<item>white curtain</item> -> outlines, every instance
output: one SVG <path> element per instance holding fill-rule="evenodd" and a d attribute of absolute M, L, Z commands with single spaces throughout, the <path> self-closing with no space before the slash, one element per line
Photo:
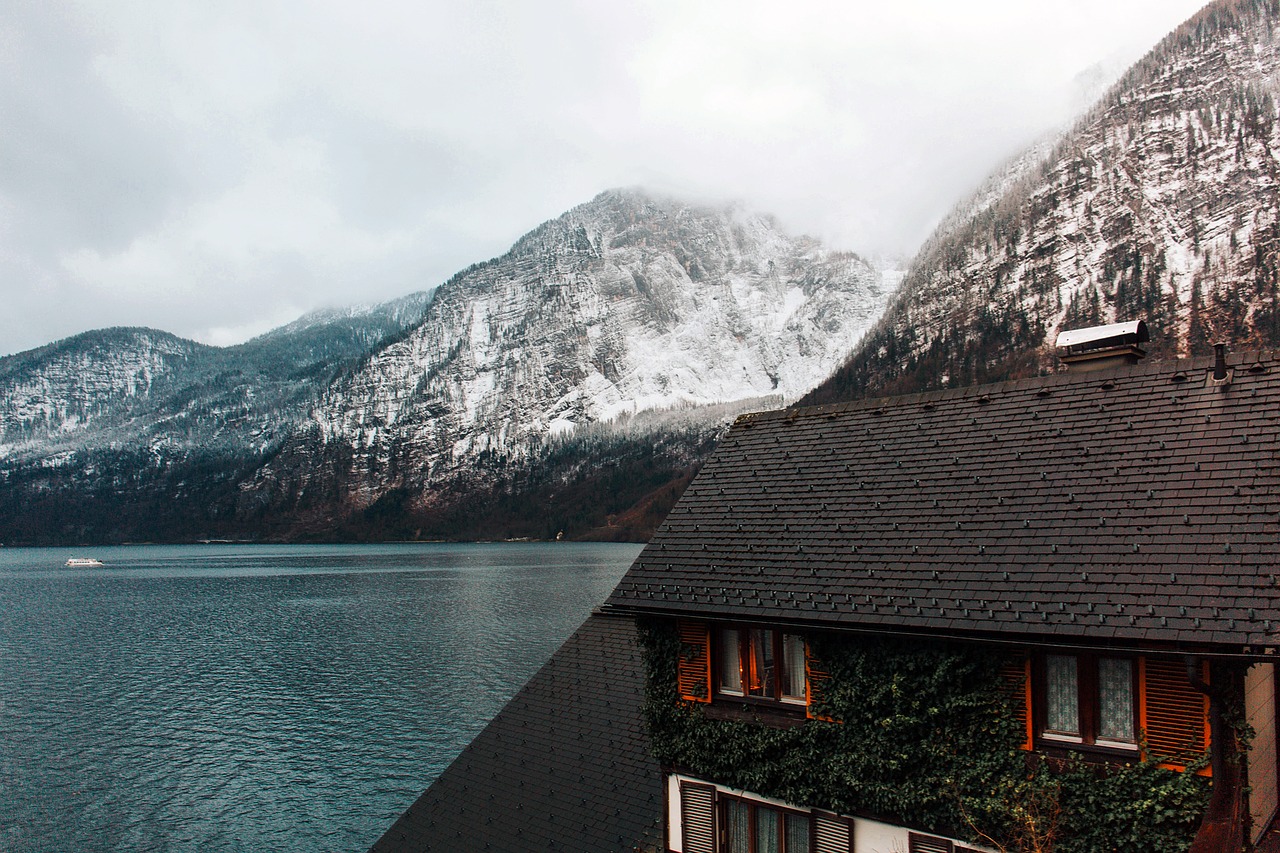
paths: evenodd
<path fill-rule="evenodd" d="M 725 805 L 727 853 L 750 853 L 750 837 L 749 806 L 744 802 L 736 800 L 726 800 Z"/>
<path fill-rule="evenodd" d="M 756 807 L 756 834 L 757 846 L 756 853 L 779 853 L 779 826 L 780 814 L 775 810 L 763 807 Z"/>
<path fill-rule="evenodd" d="M 719 632 L 719 691 L 740 694 L 742 691 L 742 678 L 739 639 L 739 632 L 735 629 L 721 628 Z"/>
<path fill-rule="evenodd" d="M 799 699 L 806 699 L 805 688 L 805 647 L 804 640 L 800 635 L 784 634 L 783 639 L 783 692 L 785 697 Z"/>
<path fill-rule="evenodd" d="M 788 814 L 785 816 L 786 832 L 786 853 L 810 853 L 810 821 L 807 816 Z"/>
<path fill-rule="evenodd" d="M 1098 736 L 1105 739 L 1134 742 L 1134 720 L 1132 662 L 1126 659 L 1103 658 L 1099 660 L 1099 723 Z"/>
<path fill-rule="evenodd" d="M 1049 731 L 1079 735 L 1079 716 L 1077 660 L 1074 656 L 1050 655 L 1046 657 L 1046 726 Z"/>

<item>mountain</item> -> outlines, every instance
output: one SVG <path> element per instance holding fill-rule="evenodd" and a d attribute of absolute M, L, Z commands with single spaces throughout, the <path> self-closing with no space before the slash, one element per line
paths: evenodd
<path fill-rule="evenodd" d="M 1268 347 L 1280 344 L 1280 315 L 1277 311 L 1277 269 L 1280 265 L 1280 134 L 1275 107 L 1280 68 L 1277 40 L 1278 0 L 1225 0 L 1211 4 L 1172 33 L 1126 74 L 1095 107 L 1053 145 L 1031 150 L 958 207 L 916 256 L 890 308 L 842 369 L 805 399 L 806 403 L 1023 376 L 1055 369 L 1051 345 L 1061 329 L 1143 317 L 1151 328 L 1155 355 L 1200 354 L 1218 340 L 1240 347 Z"/>
<path fill-rule="evenodd" d="M 277 432 L 297 421 L 336 370 L 353 362 L 420 319 L 430 296 L 423 292 L 376 306 L 317 312 L 246 343 L 228 348 L 210 347 L 157 330 L 141 328 L 114 328 L 83 333 L 36 349 L 0 359 L 0 459 L 48 459 L 60 453 L 143 444 L 156 451 L 176 449 L 180 455 L 197 446 L 207 453 L 219 445 L 235 456 L 263 435 Z"/>
<path fill-rule="evenodd" d="M 698 207 L 633 191 L 610 191 L 533 230 L 499 258 L 471 267 L 439 288 L 422 322 L 403 338 L 372 354 L 358 370 L 334 383 L 275 460 L 261 468 L 245 498 L 266 500 L 280 512 L 296 512 L 299 495 L 320 490 L 326 501 L 361 512 L 390 492 L 407 501 L 406 511 L 430 518 L 465 499 L 469 507 L 516 471 L 544 470 L 555 447 L 587 440 L 619 442 L 631 449 L 658 447 L 671 422 L 659 412 L 686 412 L 681 430 L 697 436 L 672 445 L 703 444 L 729 414 L 751 405 L 795 399 L 828 374 L 882 310 L 886 295 L 879 273 L 855 254 L 828 251 L 811 238 L 786 236 L 771 219 L 731 208 Z M 699 456 L 677 452 L 670 464 L 687 465 Z M 328 520 L 322 504 L 318 521 Z"/>
<path fill-rule="evenodd" d="M 275 451 L 335 375 L 420 318 L 430 294 L 422 293 L 374 306 L 316 313 L 237 347 L 213 348 L 154 329 L 116 328 L 93 331 L 0 359 L 0 542 L 62 543 L 143 540 L 185 541 L 206 535 L 210 523 L 226 534 L 240 536 L 233 516 L 237 484 Z"/>
<path fill-rule="evenodd" d="M 62 439 L 92 430 L 106 434 L 148 408 L 148 400 L 176 392 L 176 388 L 190 381 L 192 363 L 211 367 L 220 361 L 216 350 L 160 331 L 138 328 L 117 328 L 78 335 L 35 350 L 0 359 L 0 453 L 7 455 L 38 441 L 43 443 L 45 452 Z"/>
<path fill-rule="evenodd" d="M 855 254 L 829 251 L 810 238 L 787 236 L 773 220 L 738 209 L 695 206 L 634 191 L 610 191 L 529 232 L 504 256 L 471 266 L 434 291 L 368 309 L 320 312 L 237 347 L 216 349 L 150 330 L 100 330 L 0 361 L 0 541 L 29 542 L 212 538 L 395 538 L 559 534 L 638 538 L 657 523 L 728 420 L 740 410 L 794 400 L 830 373 L 882 310 L 887 294 L 880 273 Z"/>

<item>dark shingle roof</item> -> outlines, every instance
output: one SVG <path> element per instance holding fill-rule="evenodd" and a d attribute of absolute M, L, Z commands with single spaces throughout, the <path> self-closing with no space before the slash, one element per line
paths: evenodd
<path fill-rule="evenodd" d="M 988 386 L 740 417 L 607 602 L 606 607 L 888 630 L 1134 644 L 1275 647 L 1280 618 L 1275 572 L 1280 571 L 1280 357 L 1273 353 L 1232 357 L 1233 379 L 1225 388 L 1210 384 L 1211 360 L 1152 363 L 1103 372 L 1065 374 Z"/>
<path fill-rule="evenodd" d="M 567 851 L 571 853 L 661 849 L 663 805 L 662 780 L 658 764 L 649 753 L 641 718 L 644 674 L 633 620 L 593 615 L 566 643 L 373 847 L 374 853 L 402 853 L 406 851 Z"/>

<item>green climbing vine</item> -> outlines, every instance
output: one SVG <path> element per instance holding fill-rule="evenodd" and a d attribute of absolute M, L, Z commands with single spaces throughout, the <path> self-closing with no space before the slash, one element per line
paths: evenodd
<path fill-rule="evenodd" d="M 1000 658 L 986 649 L 939 642 L 814 636 L 810 644 L 830 673 L 821 710 L 842 721 L 779 727 L 742 720 L 714 719 L 699 705 L 680 701 L 676 688 L 677 660 L 684 650 L 670 621 L 654 619 L 640 625 L 647 673 L 645 716 L 655 756 L 665 765 L 720 784 L 839 813 L 871 812 L 908 825 L 991 844 L 1005 850 L 1068 853 L 1182 853 L 1191 841 L 1207 803 L 1208 783 L 1200 775 L 1167 771 L 1150 762 L 1105 769 L 1082 762 L 1031 762 L 1019 748 L 1020 730 L 999 679 Z"/>

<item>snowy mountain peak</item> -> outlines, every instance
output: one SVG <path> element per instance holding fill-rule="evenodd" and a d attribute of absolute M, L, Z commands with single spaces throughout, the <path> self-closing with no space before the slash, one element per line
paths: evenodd
<path fill-rule="evenodd" d="M 361 479 L 376 479 L 385 459 L 412 459 L 416 474 L 398 474 L 420 484 L 473 465 L 478 458 L 522 458 L 550 439 L 583 427 L 651 411 L 762 398 L 794 399 L 827 376 L 879 315 L 887 294 L 878 271 L 854 254 L 828 251 L 811 239 L 788 236 L 771 219 L 734 208 L 698 207 L 632 190 L 609 191 L 526 234 L 503 256 L 468 269 L 439 288 L 419 327 L 371 357 L 358 373 L 330 388 L 311 419 L 322 442 L 351 447 Z M 369 484 L 371 495 L 386 486 Z"/>

